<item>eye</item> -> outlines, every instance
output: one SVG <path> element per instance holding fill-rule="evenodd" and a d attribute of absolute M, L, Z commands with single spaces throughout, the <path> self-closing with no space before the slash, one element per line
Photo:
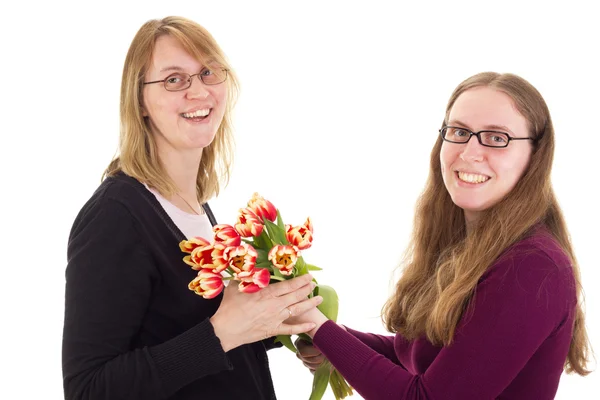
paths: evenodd
<path fill-rule="evenodd" d="M 205 76 L 207 77 L 212 75 L 214 74 L 212 70 L 206 68 L 204 69 L 200 72 L 200 75 Z"/>
<path fill-rule="evenodd" d="M 177 84 L 183 81 L 184 79 L 182 75 L 180 74 L 173 74 L 168 77 L 165 80 L 167 84 Z"/>
<path fill-rule="evenodd" d="M 454 136 L 459 138 L 468 137 L 470 134 L 467 130 L 459 128 L 454 128 Z"/>
<path fill-rule="evenodd" d="M 498 134 L 494 134 L 490 136 L 490 138 L 491 140 L 496 143 L 501 144 L 507 143 L 508 139 L 505 135 Z"/>

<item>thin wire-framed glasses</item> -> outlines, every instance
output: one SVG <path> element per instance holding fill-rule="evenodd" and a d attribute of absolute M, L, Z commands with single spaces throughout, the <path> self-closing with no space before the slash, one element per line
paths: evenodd
<path fill-rule="evenodd" d="M 191 75 L 183 72 L 175 72 L 163 80 L 160 80 L 148 82 L 143 82 L 143 85 L 159 83 L 164 83 L 164 88 L 168 91 L 179 91 L 187 89 L 191 86 L 193 77 L 196 76 L 206 85 L 216 85 L 224 82 L 227 78 L 228 69 L 213 69 L 203 68 L 200 73 Z"/>
<path fill-rule="evenodd" d="M 470 140 L 472 136 L 476 136 L 479 143 L 483 146 L 497 148 L 503 148 L 507 147 L 510 141 L 517 140 L 535 140 L 535 138 L 529 137 L 522 138 L 512 137 L 508 134 L 504 132 L 491 130 L 484 130 L 477 132 L 473 132 L 465 128 L 449 126 L 445 126 L 439 130 L 442 139 L 448 142 L 453 143 L 465 144 Z"/>

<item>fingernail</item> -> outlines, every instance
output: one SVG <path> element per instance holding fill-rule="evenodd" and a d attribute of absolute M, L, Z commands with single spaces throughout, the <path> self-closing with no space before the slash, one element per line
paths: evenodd
<path fill-rule="evenodd" d="M 317 304 L 321 304 L 323 300 L 323 297 L 321 296 L 316 296 L 317 298 Z"/>
<path fill-rule="evenodd" d="M 316 286 L 316 284 L 313 280 L 311 283 L 311 287 L 313 290 Z"/>

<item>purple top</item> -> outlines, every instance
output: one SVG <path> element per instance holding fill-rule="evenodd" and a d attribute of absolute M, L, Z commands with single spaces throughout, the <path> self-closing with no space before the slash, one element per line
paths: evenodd
<path fill-rule="evenodd" d="M 570 261 L 560 246 L 541 228 L 532 236 L 514 245 L 504 253 L 482 277 L 476 289 L 472 312 L 464 315 L 458 325 L 453 343 L 446 347 L 433 346 L 426 338 L 408 341 L 398 334 L 389 336 L 361 333 L 348 328 L 348 333 L 332 321 L 325 322 L 314 335 L 314 343 L 358 392 L 366 399 L 421 399 L 440 400 L 532 399 L 541 400 L 554 398 L 570 345 L 576 306 L 576 289 Z"/>

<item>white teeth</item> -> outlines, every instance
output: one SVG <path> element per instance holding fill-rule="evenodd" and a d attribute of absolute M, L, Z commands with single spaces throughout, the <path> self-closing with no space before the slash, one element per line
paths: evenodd
<path fill-rule="evenodd" d="M 486 181 L 491 178 L 484 175 L 460 172 L 459 170 L 458 175 L 459 179 L 466 182 L 473 183 L 482 183 Z"/>
<path fill-rule="evenodd" d="M 182 116 L 186 118 L 193 118 L 200 117 L 204 117 L 208 115 L 210 111 L 210 109 L 201 109 L 203 110 L 198 110 L 192 113 L 183 113 Z"/>

